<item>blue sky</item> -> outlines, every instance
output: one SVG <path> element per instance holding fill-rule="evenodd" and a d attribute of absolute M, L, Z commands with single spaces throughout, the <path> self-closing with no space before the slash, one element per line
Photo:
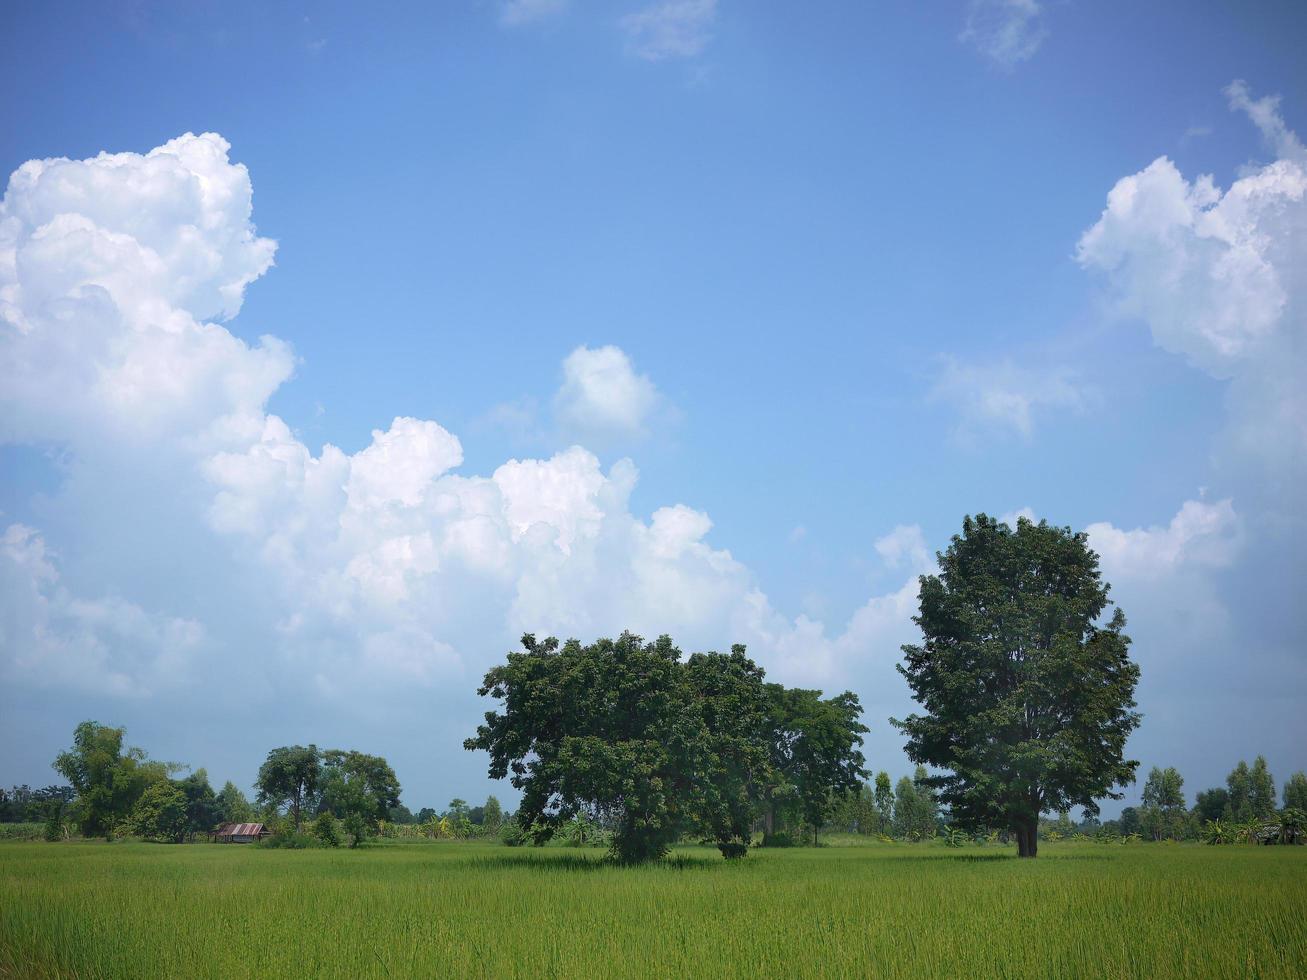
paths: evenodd
<path fill-rule="evenodd" d="M 48 762 L 84 716 L 121 724 L 148 750 L 248 784 L 268 747 L 297 741 L 356 746 L 392 759 L 414 807 L 485 796 L 484 761 L 458 747 L 477 717 L 476 678 L 522 632 L 670 631 L 687 650 L 744 643 L 778 679 L 859 693 L 868 709 L 870 764 L 897 774 L 908 767 L 884 718 L 911 707 L 893 664 L 910 628 L 912 582 L 969 512 L 1030 513 L 1089 531 L 1135 636 L 1145 722 L 1130 748 L 1145 765 L 1178 765 L 1192 795 L 1260 751 L 1280 778 L 1305 765 L 1304 508 L 1293 492 L 1304 471 L 1304 206 L 1307 10 L 1297 4 L 934 3 L 924 4 L 522 1 L 412 5 L 48 4 L 9 10 L 0 55 L 6 92 L 0 165 L 136 153 L 93 165 L 41 165 L 11 180 L 0 217 L 1 530 L 5 530 L 0 782 L 49 782 Z M 207 138 L 142 157 L 188 132 Z"/>

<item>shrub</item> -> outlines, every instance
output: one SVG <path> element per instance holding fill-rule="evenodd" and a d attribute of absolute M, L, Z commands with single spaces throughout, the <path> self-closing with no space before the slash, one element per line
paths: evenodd
<path fill-rule="evenodd" d="M 362 815 L 356 812 L 351 812 L 343 820 L 343 829 L 350 839 L 349 847 L 355 848 L 366 840 L 369 835 L 369 828 L 368 823 Z"/>
<path fill-rule="evenodd" d="M 499 833 L 500 840 L 507 846 L 512 847 L 523 846 L 531 842 L 530 835 L 520 826 L 516 820 L 508 820 L 502 824 Z"/>
<path fill-rule="evenodd" d="M 49 809 L 43 830 L 43 839 L 48 842 L 55 842 L 64 838 L 64 829 L 62 819 L 62 806 L 56 802 Z"/>
<path fill-rule="evenodd" d="M 338 823 L 334 815 L 329 812 L 324 812 L 316 818 L 313 829 L 314 835 L 323 846 L 334 847 L 339 847 L 341 842 Z"/>
<path fill-rule="evenodd" d="M 761 845 L 763 847 L 792 847 L 796 846 L 796 842 L 792 834 L 787 831 L 775 831 L 777 832 L 764 833 Z"/>

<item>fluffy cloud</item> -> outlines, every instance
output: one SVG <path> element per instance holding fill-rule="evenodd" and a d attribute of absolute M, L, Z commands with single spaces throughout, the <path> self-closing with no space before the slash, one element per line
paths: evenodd
<path fill-rule="evenodd" d="M 619 435 L 632 436 L 642 434 L 659 402 L 658 390 L 647 376 L 636 374 L 630 359 L 619 347 L 607 346 L 592 349 L 582 346 L 575 349 L 563 362 L 564 380 L 555 400 L 555 412 L 563 428 L 585 435 Z"/>
<path fill-rule="evenodd" d="M 684 503 L 660 507 L 645 519 L 629 509 L 638 471 L 628 459 L 606 468 L 579 445 L 545 458 L 510 459 L 486 475 L 462 474 L 462 443 L 436 421 L 399 417 L 353 454 L 329 444 L 313 451 L 265 403 L 294 367 L 289 348 L 272 337 L 251 348 L 219 321 L 239 311 L 245 287 L 270 267 L 275 245 L 251 224 L 249 176 L 218 135 L 183 136 L 149 153 L 27 163 L 12 177 L 0 214 L 0 379 L 8 424 L 4 438 L 67 447 L 78 461 L 55 513 L 79 578 L 152 599 L 77 600 L 64 586 L 37 531 L 17 525 L 6 540 L 5 668 L 10 676 L 72 682 L 123 694 L 202 682 L 213 695 L 228 681 L 250 697 L 284 698 L 294 689 L 339 703 L 372 691 L 382 702 L 449 687 L 466 692 L 470 679 L 522 631 L 590 636 L 631 628 L 650 634 L 669 631 L 691 650 L 744 642 L 782 678 L 819 684 L 860 657 L 895 652 L 915 585 L 872 599 L 840 630 L 776 612 L 746 566 L 710 542 L 711 519 Z M 560 423 L 576 431 L 630 436 L 646 430 L 661 399 L 618 347 L 580 348 L 569 354 L 555 407 Z M 893 566 L 915 572 L 925 553 L 918 528 L 900 528 L 877 546 Z M 204 644 L 224 666 L 217 672 L 181 670 L 181 659 Z M 166 588 L 169 566 L 188 577 L 187 587 Z"/>
<path fill-rule="evenodd" d="M 1043 10 L 1039 0 L 972 0 L 968 9 L 966 24 L 960 38 L 964 42 L 972 45 L 983 55 L 1002 68 L 1009 69 L 1033 56 L 1047 37 L 1048 31 L 1043 22 Z"/>
<path fill-rule="evenodd" d="M 1121 530 L 1106 522 L 1093 523 L 1086 528 L 1091 546 L 1100 555 L 1104 569 L 1111 575 L 1124 579 L 1156 581 L 1183 568 L 1221 568 L 1232 563 L 1243 546 L 1243 527 L 1230 499 L 1213 503 L 1186 501 L 1167 526 Z"/>
<path fill-rule="evenodd" d="M 239 311 L 245 287 L 270 267 L 276 244 L 257 235 L 251 222 L 251 185 L 245 167 L 227 162 L 228 144 L 217 135 L 185 135 L 145 154 L 104 154 L 84 162 L 62 159 L 27 162 L 13 174 L 0 209 L 0 379 L 0 439 L 85 444 L 107 438 L 143 442 L 178 436 L 219 441 L 259 423 L 266 398 L 293 372 L 293 358 L 286 344 L 269 337 L 253 348 L 208 319 L 232 317 Z"/>
<path fill-rule="evenodd" d="M 1095 401 L 1095 392 L 1065 369 L 1034 369 L 1021 366 L 1009 360 L 983 365 L 967 365 L 949 357 L 930 392 L 931 400 L 949 402 L 958 409 L 961 419 L 957 432 L 959 438 L 969 440 L 988 433 L 1011 433 L 1028 440 L 1033 435 L 1037 415 L 1055 410 L 1083 412 Z"/>
<path fill-rule="evenodd" d="M 1218 379 L 1229 379 L 1230 443 L 1290 477 L 1302 471 L 1307 455 L 1307 401 L 1301 380 L 1307 373 L 1307 280 L 1301 258 L 1302 242 L 1307 239 L 1307 153 L 1279 115 L 1276 99 L 1253 100 L 1242 82 L 1226 89 L 1232 108 L 1247 113 L 1279 158 L 1268 164 L 1250 167 L 1223 192 L 1209 175 L 1188 181 L 1165 156 L 1133 175 L 1120 179 L 1111 191 L 1103 215 L 1080 239 L 1077 255 L 1081 265 L 1104 276 L 1120 314 L 1146 322 L 1156 343 Z"/>
<path fill-rule="evenodd" d="M 626 36 L 628 51 L 635 56 L 650 61 L 660 61 L 677 58 L 689 58 L 700 54 L 711 39 L 711 29 L 716 13 L 716 0 L 666 0 L 620 18 L 619 27 Z"/>

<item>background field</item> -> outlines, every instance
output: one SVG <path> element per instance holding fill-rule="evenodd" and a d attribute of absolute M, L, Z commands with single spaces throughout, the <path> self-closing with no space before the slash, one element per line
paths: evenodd
<path fill-rule="evenodd" d="M 1043 844 L 1037 861 L 1018 861 L 1006 848 L 879 845 L 757 852 L 731 865 L 707 849 L 683 849 L 661 865 L 631 869 L 603 865 L 599 852 L 470 844 L 381 844 L 354 851 L 278 851 L 236 846 L 73 843 L 0 844 L 0 976 L 551 976 L 818 975 L 841 976 L 1180 976 L 1299 977 L 1307 975 L 1307 848 Z"/>

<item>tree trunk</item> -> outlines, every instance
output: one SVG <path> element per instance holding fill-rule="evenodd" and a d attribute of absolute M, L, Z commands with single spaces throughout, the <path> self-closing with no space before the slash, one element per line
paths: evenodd
<path fill-rule="evenodd" d="M 1015 834 L 1017 838 L 1019 857 L 1026 858 L 1033 858 L 1037 856 L 1038 833 L 1037 820 L 1024 822 L 1015 828 Z"/>

